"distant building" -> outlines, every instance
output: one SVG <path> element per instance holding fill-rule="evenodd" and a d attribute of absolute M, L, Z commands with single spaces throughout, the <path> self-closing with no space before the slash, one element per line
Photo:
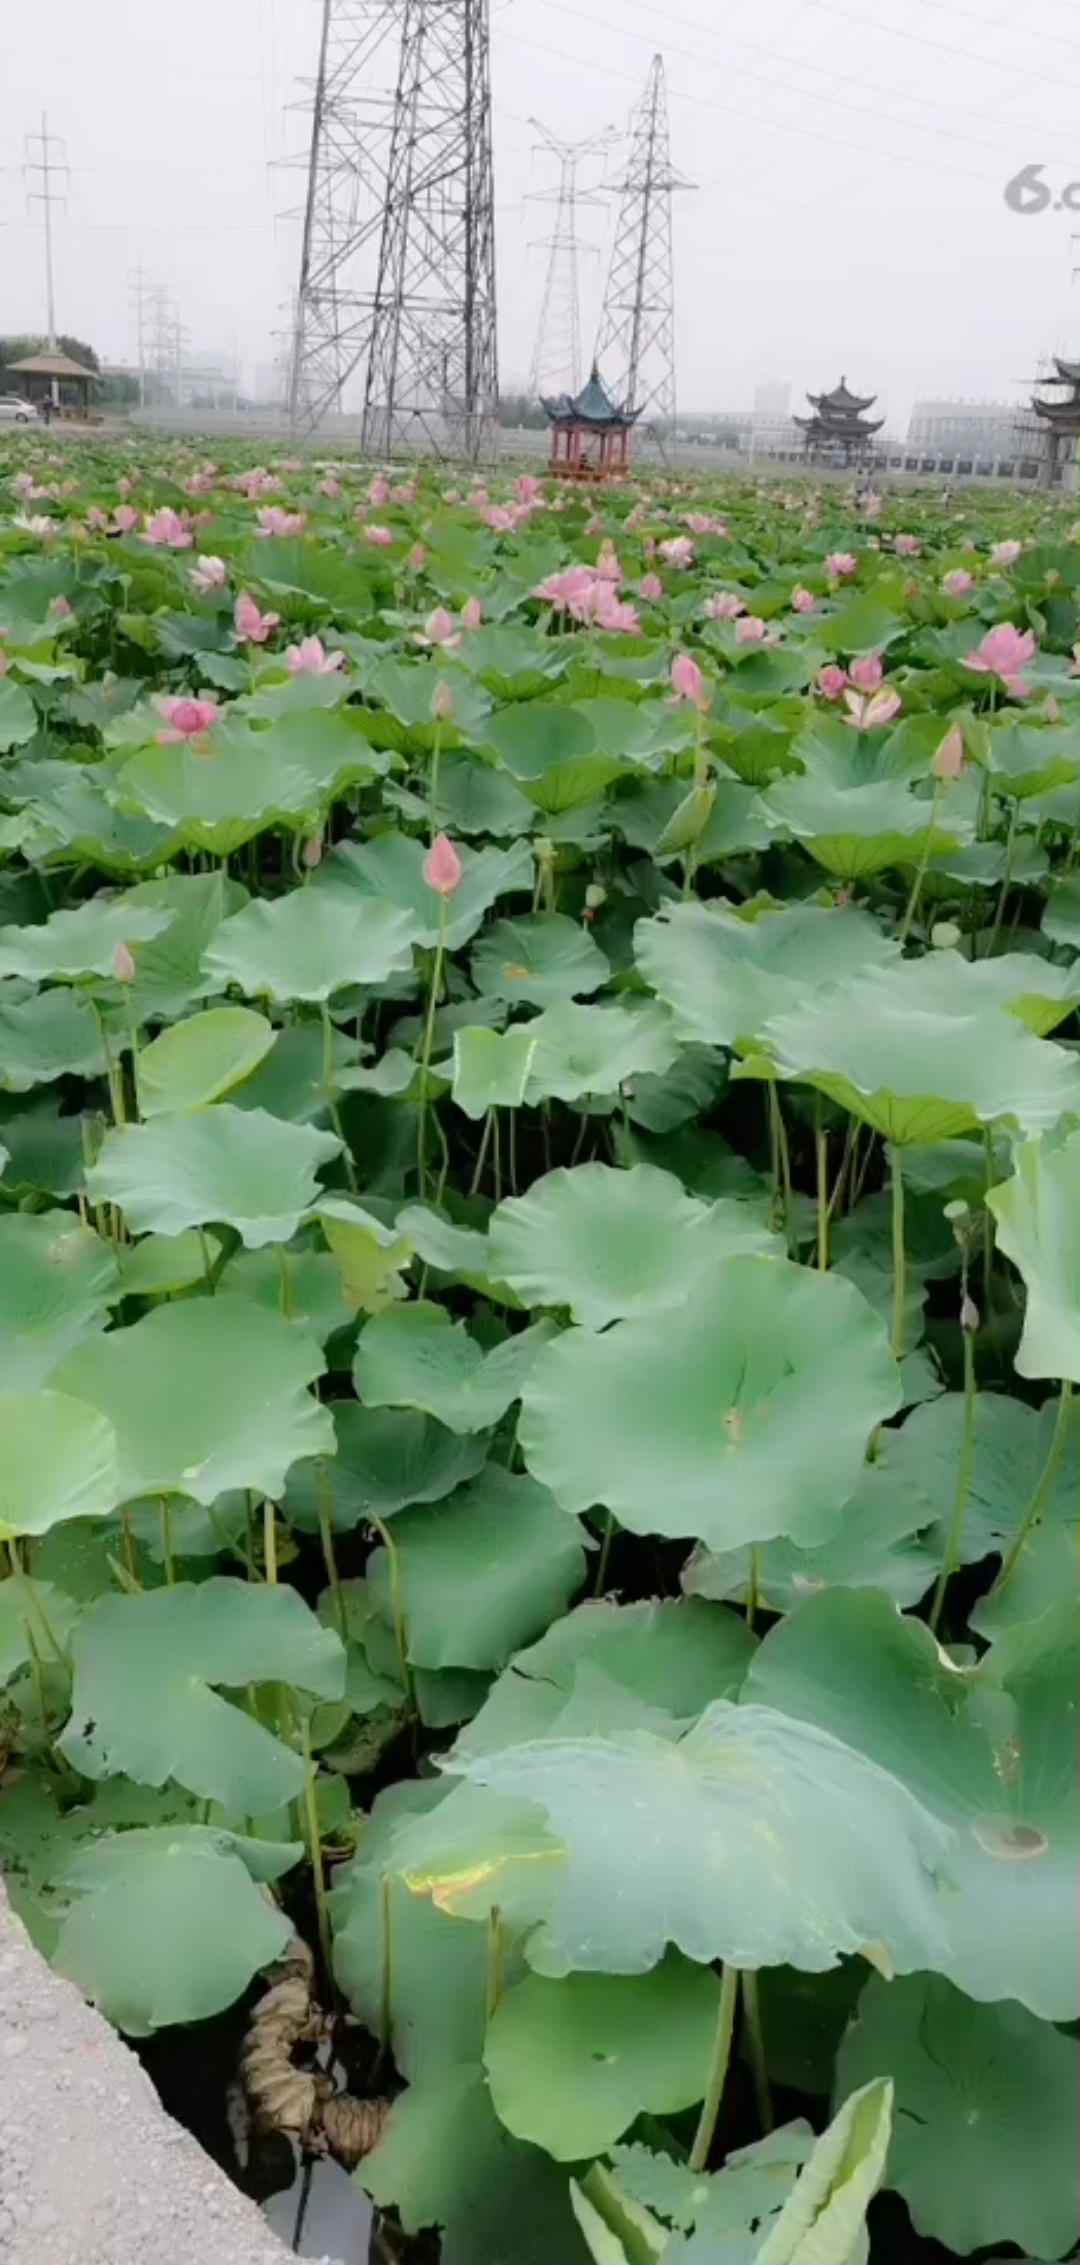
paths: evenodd
<path fill-rule="evenodd" d="M 1033 419 L 1029 407 L 999 400 L 940 399 L 916 401 L 912 413 L 906 442 L 907 450 L 920 456 L 980 459 L 990 463 L 1040 451 L 1037 435 L 1033 441 Z"/>
<path fill-rule="evenodd" d="M 875 405 L 877 396 L 860 397 L 847 388 L 843 375 L 837 387 L 818 395 L 808 394 L 811 416 L 794 419 L 802 434 L 807 455 L 810 460 L 836 464 L 846 467 L 868 462 L 877 435 L 882 431 L 884 420 L 869 420 L 864 413 Z"/>

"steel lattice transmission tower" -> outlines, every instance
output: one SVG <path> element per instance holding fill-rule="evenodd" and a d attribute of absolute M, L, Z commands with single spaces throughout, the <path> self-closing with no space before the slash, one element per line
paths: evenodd
<path fill-rule="evenodd" d="M 659 432 L 673 425 L 675 416 L 674 295 L 672 237 L 672 197 L 675 190 L 691 186 L 670 163 L 665 76 L 662 55 L 654 56 L 644 96 L 632 115 L 629 159 L 623 179 L 612 185 L 620 194 L 621 202 L 595 356 L 610 393 L 621 406 L 638 411 Z"/>
<path fill-rule="evenodd" d="M 582 249 L 590 253 L 595 248 L 581 245 L 577 233 L 577 214 L 581 205 L 600 201 L 593 195 L 582 196 L 578 188 L 578 169 L 586 157 L 607 151 L 614 137 L 610 130 L 588 139 L 572 142 L 562 140 L 536 119 L 529 120 L 543 138 L 543 144 L 559 161 L 558 190 L 544 193 L 544 200 L 557 203 L 553 234 L 541 244 L 549 255 L 528 385 L 529 397 L 537 399 L 547 384 L 559 391 L 578 392 L 582 376 L 579 262 Z"/>

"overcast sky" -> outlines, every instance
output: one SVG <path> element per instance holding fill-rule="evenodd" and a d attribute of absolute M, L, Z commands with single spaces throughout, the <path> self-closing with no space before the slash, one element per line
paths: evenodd
<path fill-rule="evenodd" d="M 755 0 L 674 0 L 491 0 L 501 365 L 504 384 L 523 379 L 529 365 L 543 281 L 549 208 L 529 196 L 555 181 L 553 160 L 535 152 L 531 115 L 569 139 L 624 125 L 658 48 L 666 58 L 673 160 L 696 188 L 675 200 L 677 380 L 684 408 L 748 407 L 756 382 L 789 379 L 796 393 L 834 383 L 842 370 L 858 391 L 877 391 L 892 428 L 901 429 L 916 395 L 1012 397 L 1048 348 L 1080 352 L 1080 285 L 1072 282 L 1074 213 L 1052 208 L 1023 219 L 1005 205 L 1003 187 L 1023 165 L 1042 162 L 1055 199 L 1080 175 L 1080 14 L 1073 0 Z M 239 346 L 247 373 L 270 358 L 295 285 L 302 175 L 282 162 L 305 151 L 302 78 L 314 70 L 320 0 L 5 0 L 0 17 L 0 331 L 44 328 L 42 229 L 25 204 L 24 141 L 46 108 L 71 165 L 67 210 L 56 218 L 57 322 L 115 360 L 133 354 L 125 280 L 138 263 L 178 301 L 193 349 Z M 614 212 L 602 208 L 581 213 L 581 233 L 602 250 L 582 271 L 585 339 L 592 335 Z"/>

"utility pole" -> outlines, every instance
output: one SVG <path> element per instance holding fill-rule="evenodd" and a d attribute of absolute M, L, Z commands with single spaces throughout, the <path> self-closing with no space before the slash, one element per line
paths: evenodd
<path fill-rule="evenodd" d="M 546 383 L 559 390 L 578 391 L 582 378 L 579 279 L 579 260 L 582 250 L 595 253 L 595 246 L 581 247 L 577 234 L 577 212 L 581 205 L 601 202 L 593 193 L 582 196 L 577 187 L 578 168 L 587 157 L 604 153 L 615 138 L 611 128 L 593 137 L 572 142 L 561 139 L 535 118 L 529 121 L 542 137 L 542 146 L 556 157 L 560 166 L 558 190 L 538 193 L 538 201 L 556 201 L 554 233 L 535 248 L 548 249 L 549 257 L 528 384 L 530 398 L 538 399 Z"/>
<path fill-rule="evenodd" d="M 63 193 L 52 186 L 58 174 L 69 178 L 63 141 L 48 130 L 47 114 L 43 113 L 40 132 L 27 137 L 24 175 L 31 179 L 38 178 L 41 184 L 27 191 L 28 204 L 40 203 L 43 207 L 46 274 L 46 291 L 49 350 L 55 352 L 57 343 L 53 255 L 52 207 L 66 202 Z"/>
<path fill-rule="evenodd" d="M 128 294 L 133 306 L 136 332 L 139 385 L 139 405 L 142 410 L 146 408 L 146 351 L 150 308 L 153 296 L 153 287 L 150 279 L 140 263 L 128 276 Z"/>
<path fill-rule="evenodd" d="M 664 61 L 659 53 L 653 60 L 644 96 L 632 116 L 630 155 L 623 180 L 611 185 L 621 193 L 621 204 L 595 355 L 614 399 L 625 409 L 651 413 L 650 424 L 659 440 L 675 426 L 674 299 L 672 236 L 672 198 L 674 191 L 692 186 L 670 164 Z"/>

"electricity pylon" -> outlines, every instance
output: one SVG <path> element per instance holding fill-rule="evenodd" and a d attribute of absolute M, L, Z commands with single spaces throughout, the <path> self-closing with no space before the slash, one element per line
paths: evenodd
<path fill-rule="evenodd" d="M 582 195 L 578 188 L 578 169 L 586 157 L 606 152 L 615 137 L 612 130 L 578 141 L 564 141 L 536 119 L 529 120 L 559 163 L 558 190 L 541 193 L 542 200 L 557 203 L 553 234 L 538 247 L 548 250 L 549 257 L 528 384 L 529 397 L 537 399 L 546 386 L 576 394 L 581 384 L 582 372 L 579 261 L 582 251 L 592 253 L 596 248 L 579 244 L 576 216 L 581 205 L 601 202 L 593 193 Z"/>
<path fill-rule="evenodd" d="M 620 406 L 634 410 L 661 436 L 673 427 L 675 415 L 674 300 L 672 237 L 672 195 L 691 185 L 671 166 L 663 57 L 655 55 L 643 97 L 632 115 L 630 156 L 623 179 L 611 185 L 620 192 L 621 202 L 595 357 L 610 393 Z"/>

